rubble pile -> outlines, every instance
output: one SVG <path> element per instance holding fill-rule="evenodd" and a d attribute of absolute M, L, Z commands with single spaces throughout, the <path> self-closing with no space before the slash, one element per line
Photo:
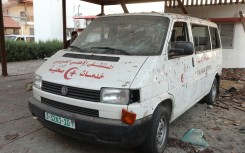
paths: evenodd
<path fill-rule="evenodd" d="M 231 87 L 229 87 L 229 81 L 227 84 L 227 81 L 222 81 L 221 84 L 221 89 L 218 99 L 217 97 L 217 102 L 212 106 L 217 107 L 218 107 L 229 110 L 229 109 L 233 108 L 238 110 L 243 111 L 245 112 L 245 102 L 244 87 L 244 81 L 238 81 Z"/>

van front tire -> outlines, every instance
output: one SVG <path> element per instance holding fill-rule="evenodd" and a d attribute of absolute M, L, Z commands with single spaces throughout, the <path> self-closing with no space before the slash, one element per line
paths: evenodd
<path fill-rule="evenodd" d="M 218 92 L 218 83 L 216 78 L 215 78 L 212 85 L 210 92 L 204 97 L 204 100 L 206 104 L 211 105 L 215 103 L 216 101 L 217 96 Z"/>
<path fill-rule="evenodd" d="M 143 144 L 144 152 L 147 153 L 163 153 L 163 152 L 165 149 L 167 142 L 169 132 L 169 128 L 170 112 L 168 109 L 162 106 L 158 106 L 153 114 L 152 120 L 148 135 L 146 142 Z"/>

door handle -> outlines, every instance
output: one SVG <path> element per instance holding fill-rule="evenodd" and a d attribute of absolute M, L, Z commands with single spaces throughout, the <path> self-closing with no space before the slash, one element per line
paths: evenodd
<path fill-rule="evenodd" d="M 195 67 L 194 62 L 194 58 L 192 56 L 192 66 Z"/>

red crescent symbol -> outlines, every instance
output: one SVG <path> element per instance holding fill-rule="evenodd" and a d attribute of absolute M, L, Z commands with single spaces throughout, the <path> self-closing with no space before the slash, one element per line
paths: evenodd
<path fill-rule="evenodd" d="M 71 78 L 68 77 L 68 74 L 71 70 L 78 69 L 77 67 L 74 67 L 69 69 L 64 73 L 64 77 L 66 80 L 70 80 Z"/>

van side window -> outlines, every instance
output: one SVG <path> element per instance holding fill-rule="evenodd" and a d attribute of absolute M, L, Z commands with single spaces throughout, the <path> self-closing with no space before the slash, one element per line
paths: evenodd
<path fill-rule="evenodd" d="M 220 48 L 220 38 L 219 37 L 217 28 L 209 27 L 211 38 L 212 45 L 211 43 L 212 49 L 214 49 Z"/>
<path fill-rule="evenodd" d="M 194 45 L 196 52 L 202 51 L 211 50 L 211 47 L 209 33 L 208 28 L 207 26 L 192 24 L 192 30 Z"/>
<path fill-rule="evenodd" d="M 187 23 L 183 22 L 175 22 L 174 25 L 171 38 L 171 44 L 174 44 L 174 42 L 179 41 L 189 41 L 189 37 L 188 32 Z"/>
<path fill-rule="evenodd" d="M 180 56 L 185 56 L 194 54 L 193 53 L 193 45 L 190 41 L 188 31 L 188 27 L 186 22 L 175 22 L 173 28 L 170 43 L 168 54 L 170 59 L 176 58 Z"/>

